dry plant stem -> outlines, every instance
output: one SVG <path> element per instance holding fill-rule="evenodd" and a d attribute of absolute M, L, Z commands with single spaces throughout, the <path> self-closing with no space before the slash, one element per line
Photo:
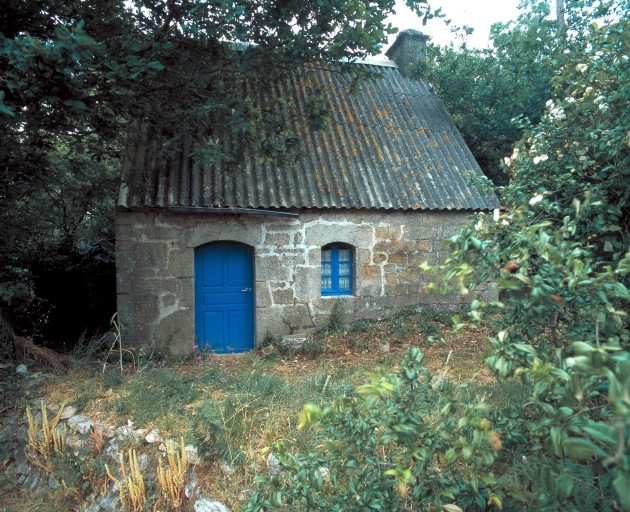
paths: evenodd
<path fill-rule="evenodd" d="M 33 453 L 38 455 L 44 460 L 49 460 L 53 452 L 61 454 L 65 451 L 66 443 L 65 441 L 67 430 L 65 426 L 60 433 L 57 428 L 66 403 L 65 401 L 60 408 L 58 413 L 51 422 L 48 421 L 47 410 L 43 400 L 40 403 L 42 418 L 42 425 L 40 430 L 39 422 L 34 419 L 30 407 L 27 406 L 27 416 L 29 428 L 28 433 L 29 444 Z M 38 441 L 38 435 L 41 431 L 42 439 Z"/>
<path fill-rule="evenodd" d="M 130 449 L 128 453 L 129 459 L 130 473 L 127 475 L 124 462 L 124 456 L 122 452 L 120 454 L 120 461 L 122 477 L 122 482 L 113 476 L 107 464 L 105 466 L 108 477 L 118 485 L 121 500 L 125 509 L 134 512 L 142 512 L 147 499 L 146 490 L 143 478 L 138 466 L 135 450 Z"/>
<path fill-rule="evenodd" d="M 116 331 L 114 337 L 114 341 L 111 346 L 106 357 L 103 365 L 103 369 L 102 373 L 104 374 L 109 357 L 114 349 L 117 343 L 119 347 L 119 361 L 121 376 L 123 372 L 123 357 L 122 336 L 121 331 L 117 324 L 115 320 L 117 313 L 115 313 L 112 318 L 110 322 L 114 327 Z"/>
<path fill-rule="evenodd" d="M 180 508 L 183 504 L 185 495 L 184 490 L 188 465 L 183 437 L 180 442 L 180 452 L 178 453 L 175 447 L 175 443 L 170 440 L 166 443 L 168 463 L 168 468 L 163 468 L 161 458 L 158 464 L 157 480 L 163 494 L 170 503 L 173 508 Z"/>
<path fill-rule="evenodd" d="M 104 434 L 104 430 L 102 429 L 99 431 L 97 427 L 96 415 L 94 415 L 92 420 L 93 424 L 93 430 L 91 435 L 92 439 L 93 447 L 93 453 L 96 457 L 101 454 L 104 442 L 103 438 Z"/>
<path fill-rule="evenodd" d="M 450 350 L 447 357 L 444 369 L 442 373 L 438 379 L 432 384 L 432 389 L 436 389 L 441 385 L 445 378 L 449 368 L 450 360 L 453 351 L 451 350 Z"/>

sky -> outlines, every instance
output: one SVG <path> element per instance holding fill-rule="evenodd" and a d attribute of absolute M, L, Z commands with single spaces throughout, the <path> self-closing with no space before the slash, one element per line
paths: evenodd
<path fill-rule="evenodd" d="M 452 24 L 460 26 L 467 25 L 474 28 L 473 34 L 467 38 L 468 47 L 483 48 L 489 46 L 488 36 L 491 24 L 498 22 L 505 22 L 517 19 L 519 12 L 517 6 L 520 0 L 429 0 L 431 7 L 435 9 L 441 6 L 446 18 L 452 20 Z M 412 28 L 431 36 L 434 43 L 446 45 L 453 41 L 457 47 L 461 41 L 456 39 L 442 20 L 438 19 L 429 20 L 425 26 L 422 25 L 422 19 L 415 15 L 405 4 L 404 0 L 396 0 L 396 14 L 388 17 L 387 21 L 401 30 Z M 396 38 L 396 35 L 390 35 L 390 44 L 383 48 L 383 54 Z"/>

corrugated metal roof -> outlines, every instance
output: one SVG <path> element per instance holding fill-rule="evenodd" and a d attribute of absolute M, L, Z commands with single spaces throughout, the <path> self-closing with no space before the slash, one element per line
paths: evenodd
<path fill-rule="evenodd" d="M 249 158 L 241 172 L 227 173 L 212 165 L 198 165 L 189 155 L 191 150 L 185 147 L 178 157 L 166 161 L 157 159 L 151 144 L 141 143 L 128 146 L 122 170 L 133 168 L 141 173 L 146 185 L 144 195 L 122 194 L 118 205 L 131 208 L 181 206 L 257 208 L 330 208 L 409 209 L 491 209 L 497 205 L 495 196 L 482 195 L 475 187 L 467 186 L 463 172 L 483 174 L 450 117 L 436 95 L 426 83 L 404 79 L 394 64 L 357 64 L 381 73 L 385 78 L 362 83 L 356 95 L 344 91 L 345 82 L 326 70 L 316 70 L 314 80 L 322 87 L 329 107 L 333 113 L 328 132 L 315 132 L 301 126 L 301 156 L 293 169 L 280 169 L 269 163 L 259 163 L 257 158 Z M 301 107 L 307 102 L 304 80 L 288 77 L 274 92 L 279 95 L 291 95 Z"/>

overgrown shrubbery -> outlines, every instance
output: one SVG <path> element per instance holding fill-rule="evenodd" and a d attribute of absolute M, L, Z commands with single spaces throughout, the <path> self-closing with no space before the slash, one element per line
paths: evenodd
<path fill-rule="evenodd" d="M 357 389 L 360 395 L 342 399 L 327 407 L 305 406 L 302 423 L 318 423 L 319 449 L 306 454 L 293 454 L 281 441 L 271 446 L 287 472 L 287 477 L 257 478 L 260 485 L 246 510 L 281 508 L 285 510 L 475 510 L 494 506 L 508 510 L 630 510 L 630 336 L 626 314 L 630 293 L 626 285 L 630 266 L 628 243 L 630 180 L 630 9 L 626 1 L 607 2 L 611 23 L 600 30 L 594 25 L 587 51 L 570 55 L 554 79 L 556 98 L 550 99 L 540 125 L 529 129 L 512 156 L 504 161 L 512 178 L 510 184 L 496 191 L 505 207 L 491 215 L 476 215 L 469 225 L 448 241 L 449 259 L 439 268 L 446 291 L 455 284 L 464 295 L 491 278 L 500 299 L 490 303 L 472 301 L 469 317 L 473 322 L 486 324 L 494 330 L 488 364 L 498 379 L 521 380 L 530 390 L 526 399 L 493 407 L 486 403 L 470 404 L 449 384 L 433 378 L 422 366 L 422 353 L 412 348 L 398 371 Z M 426 404 L 439 402 L 442 410 L 437 418 Z M 457 328 L 466 321 L 459 317 Z"/>

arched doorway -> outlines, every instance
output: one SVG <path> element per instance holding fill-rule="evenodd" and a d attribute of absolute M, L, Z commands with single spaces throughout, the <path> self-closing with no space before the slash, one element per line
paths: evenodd
<path fill-rule="evenodd" d="M 196 337 L 198 346 L 221 353 L 242 352 L 254 348 L 254 253 L 253 248 L 243 244 L 232 242 L 221 242 L 201 246 L 195 250 L 195 299 Z"/>

